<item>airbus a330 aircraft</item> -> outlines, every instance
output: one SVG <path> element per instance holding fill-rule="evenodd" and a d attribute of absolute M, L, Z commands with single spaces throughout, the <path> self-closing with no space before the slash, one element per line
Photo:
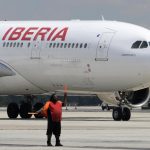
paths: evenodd
<path fill-rule="evenodd" d="M 85 21 L 74 20 L 70 21 L 0 21 L 0 95 L 30 95 L 41 94 L 49 92 L 64 91 L 64 85 L 66 85 L 69 93 L 82 93 L 95 94 L 105 102 L 117 105 L 113 110 L 113 116 L 114 120 L 130 120 L 130 111 L 129 107 L 139 107 L 145 104 L 149 100 L 150 72 L 150 31 L 144 28 L 131 24 L 113 21 Z M 24 118 L 30 117 L 27 115 L 28 105 L 23 105 L 19 108 L 17 104 L 13 103 L 8 105 L 7 111 L 10 118 L 16 118 L 20 114 Z"/>

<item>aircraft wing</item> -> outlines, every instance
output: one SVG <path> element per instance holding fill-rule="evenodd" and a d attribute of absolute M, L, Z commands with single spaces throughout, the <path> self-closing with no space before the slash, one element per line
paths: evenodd
<path fill-rule="evenodd" d="M 4 64 L 2 63 L 0 63 L 0 77 L 8 76 L 12 76 L 15 75 L 15 72 L 13 71 L 8 67 Z"/>

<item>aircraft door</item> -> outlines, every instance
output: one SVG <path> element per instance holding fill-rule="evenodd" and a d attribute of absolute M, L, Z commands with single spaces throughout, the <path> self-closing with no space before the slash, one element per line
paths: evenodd
<path fill-rule="evenodd" d="M 113 37 L 114 33 L 110 32 L 105 32 L 107 33 L 103 33 L 102 36 L 99 37 L 101 37 L 98 43 L 96 51 L 96 56 L 95 60 L 98 61 L 108 61 L 108 52 L 111 42 L 111 41 Z"/>
<path fill-rule="evenodd" d="M 41 42 L 37 41 L 36 41 L 32 43 L 31 44 L 31 59 L 40 59 L 41 46 Z"/>

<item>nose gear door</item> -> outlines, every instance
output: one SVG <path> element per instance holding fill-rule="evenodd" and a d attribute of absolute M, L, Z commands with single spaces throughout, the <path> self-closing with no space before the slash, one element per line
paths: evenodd
<path fill-rule="evenodd" d="M 114 35 L 114 33 L 110 32 L 105 32 L 107 33 L 103 33 L 101 37 L 100 35 L 100 39 L 97 46 L 96 52 L 96 56 L 95 60 L 98 61 L 108 61 L 108 52 L 112 39 Z"/>

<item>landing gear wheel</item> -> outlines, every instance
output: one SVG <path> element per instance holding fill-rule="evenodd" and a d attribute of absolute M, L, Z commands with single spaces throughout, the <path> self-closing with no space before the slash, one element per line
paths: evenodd
<path fill-rule="evenodd" d="M 15 103 L 10 103 L 7 108 L 7 113 L 8 117 L 14 119 L 15 117 L 16 119 L 19 113 L 19 108 L 17 104 Z"/>
<path fill-rule="evenodd" d="M 34 105 L 34 111 L 38 111 L 39 110 L 43 107 L 43 103 L 39 103 L 41 102 L 37 103 Z M 34 114 L 35 118 L 42 118 L 44 117 L 40 114 L 35 114 L 35 116 Z"/>
<path fill-rule="evenodd" d="M 123 121 L 127 121 L 130 120 L 131 114 L 131 112 L 129 108 L 125 107 L 124 107 L 122 111 L 122 119 Z"/>
<path fill-rule="evenodd" d="M 20 114 L 21 118 L 26 119 L 31 118 L 32 115 L 27 113 L 32 111 L 32 105 L 29 103 L 23 103 L 22 105 L 21 103 L 20 110 Z"/>
<path fill-rule="evenodd" d="M 122 108 L 121 107 L 117 107 L 113 109 L 113 114 L 112 112 L 113 118 L 116 122 L 117 121 L 121 121 L 122 117 Z"/>

